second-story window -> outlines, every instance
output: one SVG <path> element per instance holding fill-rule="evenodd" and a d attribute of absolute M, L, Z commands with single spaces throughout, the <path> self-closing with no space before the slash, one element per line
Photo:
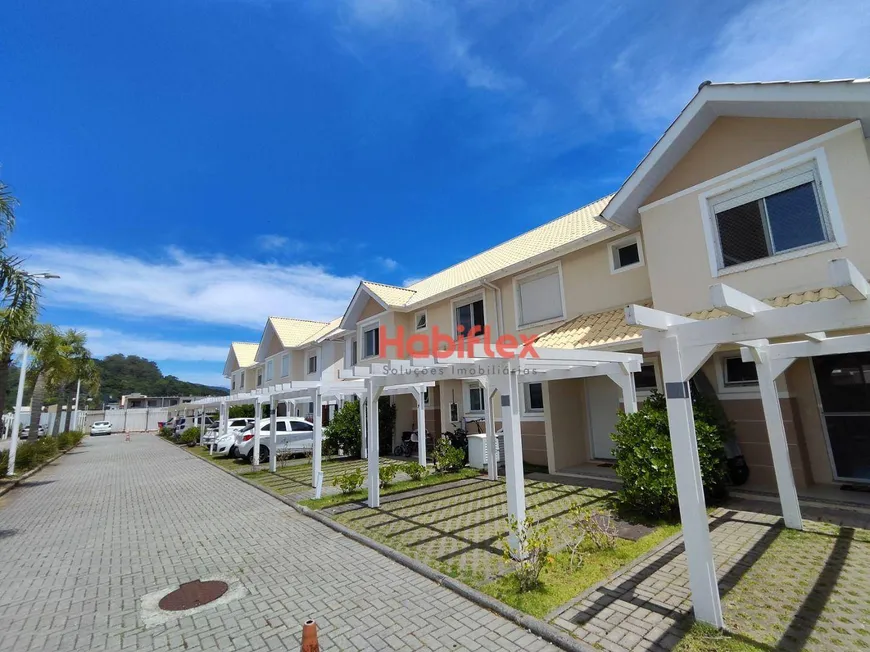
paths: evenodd
<path fill-rule="evenodd" d="M 811 162 L 722 194 L 710 200 L 715 232 L 717 262 L 720 270 L 828 242 L 834 240 L 815 163 Z"/>
<path fill-rule="evenodd" d="M 530 325 L 564 318 L 560 268 L 556 266 L 551 266 L 543 270 L 519 277 L 515 282 L 516 291 L 518 328 Z"/>
<path fill-rule="evenodd" d="M 363 332 L 364 346 L 364 358 L 375 357 L 379 355 L 379 326 L 376 326 Z"/>
<path fill-rule="evenodd" d="M 470 335 L 474 327 L 478 327 L 478 333 L 481 333 L 484 326 L 484 310 L 483 299 L 481 298 L 455 307 L 455 320 L 457 331 L 457 335 L 459 335 L 459 327 L 462 326 L 462 335 Z"/>
<path fill-rule="evenodd" d="M 290 358 L 289 354 L 284 354 L 281 359 L 281 376 L 284 377 L 289 376 Z"/>
<path fill-rule="evenodd" d="M 312 374 L 317 372 L 317 356 L 313 355 L 308 358 L 308 374 Z"/>
<path fill-rule="evenodd" d="M 231 389 L 234 390 L 236 389 L 236 379 L 235 375 L 232 376 Z"/>
<path fill-rule="evenodd" d="M 358 344 L 356 338 L 351 339 L 351 354 L 350 352 L 351 365 L 355 365 L 358 361 Z"/>
<path fill-rule="evenodd" d="M 240 377 L 240 386 L 243 390 L 245 383 L 245 373 L 246 372 L 242 371 Z"/>
<path fill-rule="evenodd" d="M 273 372 L 273 360 L 268 360 L 266 364 L 266 380 L 270 382 L 273 378 L 274 373 Z"/>
<path fill-rule="evenodd" d="M 262 386 L 263 378 L 262 370 L 260 368 L 257 372 L 257 387 L 258 387 Z"/>

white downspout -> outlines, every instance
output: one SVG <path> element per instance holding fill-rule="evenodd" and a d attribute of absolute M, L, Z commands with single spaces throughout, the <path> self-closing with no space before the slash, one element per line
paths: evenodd
<path fill-rule="evenodd" d="M 493 339 L 498 339 L 504 332 L 502 297 L 500 288 L 492 283 L 484 279 L 485 280 L 481 280 L 481 285 L 493 291 L 495 296 L 496 312 L 496 328 L 497 332 L 493 334 Z"/>

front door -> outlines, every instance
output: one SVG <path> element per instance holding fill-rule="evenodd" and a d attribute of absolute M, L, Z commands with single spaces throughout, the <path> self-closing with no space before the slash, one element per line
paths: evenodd
<path fill-rule="evenodd" d="M 838 355 L 820 356 L 812 358 L 822 407 L 822 415 L 828 440 L 835 479 L 842 480 L 870 482 L 870 351 Z"/>
<path fill-rule="evenodd" d="M 616 383 L 606 377 L 585 378 L 593 457 L 600 459 L 614 459 L 612 451 L 614 444 L 611 435 L 615 430 L 620 404 L 620 390 Z"/>

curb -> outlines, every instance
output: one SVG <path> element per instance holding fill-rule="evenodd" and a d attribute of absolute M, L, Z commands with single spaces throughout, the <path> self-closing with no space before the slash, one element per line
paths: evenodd
<path fill-rule="evenodd" d="M 236 478 L 291 507 L 298 512 L 328 527 L 334 531 L 371 549 L 474 603 L 507 619 L 554 645 L 569 652 L 595 652 L 594 648 L 588 646 L 560 629 L 541 620 L 511 607 L 493 598 L 406 555 L 386 546 L 335 521 L 320 512 L 314 511 L 236 473 L 189 452 L 192 457 L 203 461 L 231 476 Z"/>
<path fill-rule="evenodd" d="M 65 451 L 60 452 L 59 454 L 36 467 L 28 471 L 11 482 L 6 484 L 0 488 L 0 496 L 4 495 L 16 487 L 20 483 L 28 479 L 35 474 L 67 453 L 81 445 L 81 440 L 76 445 Z"/>

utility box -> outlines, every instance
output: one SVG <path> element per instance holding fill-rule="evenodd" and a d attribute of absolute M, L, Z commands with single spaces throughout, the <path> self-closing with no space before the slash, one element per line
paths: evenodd
<path fill-rule="evenodd" d="M 486 434 L 468 434 L 469 460 L 469 464 L 472 468 L 485 469 L 488 467 L 489 459 Z M 495 458 L 498 464 L 504 464 L 503 445 L 503 433 L 496 433 L 496 454 Z"/>

